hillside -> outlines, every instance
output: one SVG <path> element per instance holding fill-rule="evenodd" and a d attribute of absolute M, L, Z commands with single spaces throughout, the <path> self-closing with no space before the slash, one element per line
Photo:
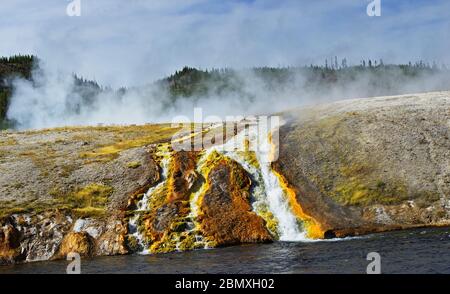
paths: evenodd
<path fill-rule="evenodd" d="M 342 236 L 383 230 L 387 227 L 398 228 L 431 224 L 448 224 L 450 203 L 450 92 L 434 92 L 424 94 L 383 97 L 368 99 L 347 100 L 306 109 L 293 110 L 282 115 L 288 121 L 280 130 L 280 157 L 274 166 L 286 179 L 304 210 L 321 224 L 322 230 L 333 236 Z"/>
<path fill-rule="evenodd" d="M 440 68 L 435 64 L 431 65 L 420 62 L 400 65 L 378 63 L 374 66 L 370 60 L 370 66 L 363 65 L 349 66 L 345 63 L 341 65 L 325 66 L 312 65 L 308 66 L 279 68 L 265 67 L 238 70 L 230 69 L 221 69 L 201 70 L 194 68 L 186 67 L 170 76 L 156 82 L 166 89 L 173 100 L 182 97 L 223 96 L 233 93 L 248 99 L 258 99 L 252 89 L 251 85 L 245 84 L 249 81 L 254 83 L 264 91 L 278 93 L 286 90 L 314 92 L 318 95 L 353 87 L 363 76 L 364 81 L 360 86 L 367 89 L 354 89 L 355 94 L 365 97 L 400 94 L 400 85 L 422 80 L 427 77 L 434 77 L 441 73 L 448 74 L 448 70 L 444 67 Z M 446 89 L 446 84 L 438 84 L 434 90 L 442 90 Z M 429 90 L 423 84 L 423 91 Z"/>
<path fill-rule="evenodd" d="M 450 225 L 450 153 L 450 91 L 432 93 L 348 100 L 280 113 L 286 123 L 280 129 L 279 159 L 271 165 L 264 162 L 265 155 L 245 147 L 236 151 L 223 152 L 215 140 L 210 147 L 197 151 L 173 151 L 170 144 L 171 137 L 180 130 L 166 125 L 107 127 L 64 128 L 22 132 L 3 131 L 0 136 L 0 261 L 6 263 L 61 258 L 69 252 L 76 251 L 85 256 L 125 254 L 134 252 L 157 253 L 215 247 L 252 242 L 268 242 L 276 240 L 304 241 L 413 227 Z M 215 135 L 221 128 L 207 125 L 202 131 L 177 133 L 176 141 L 187 142 L 192 137 Z M 236 125 L 234 138 L 244 146 L 249 146 L 242 130 L 250 122 L 243 121 Z"/>

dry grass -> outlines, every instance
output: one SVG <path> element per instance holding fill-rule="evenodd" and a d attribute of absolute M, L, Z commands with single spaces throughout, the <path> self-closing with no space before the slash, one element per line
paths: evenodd
<path fill-rule="evenodd" d="M 149 125 L 139 126 L 119 127 L 115 127 L 109 130 L 114 132 L 113 144 L 101 144 L 95 149 L 83 152 L 80 153 L 80 158 L 87 159 L 86 163 L 95 162 L 106 162 L 114 159 L 118 157 L 120 152 L 130 149 L 144 146 L 156 143 L 168 142 L 176 132 L 182 128 L 173 128 L 169 125 L 166 124 L 162 125 Z"/>
<path fill-rule="evenodd" d="M 129 162 L 127 165 L 128 168 L 135 169 L 141 166 L 142 164 L 140 162 L 134 161 L 133 162 Z"/>
<path fill-rule="evenodd" d="M 7 138 L 1 138 L 0 141 L 0 147 L 7 146 L 13 146 L 18 144 L 17 140 L 13 138 L 9 137 L 5 137 Z"/>

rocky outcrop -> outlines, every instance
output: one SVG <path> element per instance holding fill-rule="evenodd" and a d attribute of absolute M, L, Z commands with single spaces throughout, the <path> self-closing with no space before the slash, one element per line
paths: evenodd
<path fill-rule="evenodd" d="M 126 246 L 125 240 L 127 232 L 127 226 L 124 220 L 124 217 L 119 215 L 114 215 L 108 218 L 104 219 L 87 218 L 89 219 L 78 219 L 74 224 L 72 230 L 73 233 L 80 233 L 86 235 L 89 239 L 92 246 L 90 253 L 92 255 L 98 255 L 102 256 L 107 255 L 116 255 L 127 254 L 128 250 Z"/>
<path fill-rule="evenodd" d="M 71 253 L 77 253 L 84 257 L 91 256 L 93 251 L 93 243 L 89 234 L 85 232 L 71 232 L 65 236 L 61 243 L 59 251 L 56 257 L 64 258 L 66 256 Z"/>
<path fill-rule="evenodd" d="M 204 195 L 201 203 L 199 219 L 202 232 L 214 241 L 216 246 L 220 246 L 244 243 L 273 241 L 266 227 L 264 220 L 254 212 L 253 212 L 249 203 L 251 181 L 243 168 L 233 161 L 221 160 L 210 172 L 207 181 L 207 185 L 208 189 Z"/>
<path fill-rule="evenodd" d="M 145 211 L 140 211 L 138 230 L 143 236 L 143 243 L 139 245 L 141 250 L 147 248 L 152 253 L 157 253 L 220 246 L 243 243 L 271 241 L 273 237 L 267 232 L 265 220 L 252 211 L 249 198 L 251 181 L 247 173 L 238 163 L 218 153 L 192 152 L 181 151 L 179 152 L 170 152 L 170 163 L 168 167 L 168 178 L 147 196 L 149 200 Z M 131 236 L 129 242 L 137 250 L 135 236 Z M 207 161 L 200 164 L 202 158 Z"/>
<path fill-rule="evenodd" d="M 60 258 L 71 248 L 77 248 L 74 244 L 76 237 L 83 235 L 90 240 L 89 255 L 106 255 L 125 254 L 129 252 L 126 244 L 127 226 L 126 212 L 128 200 L 146 191 L 158 181 L 160 176 L 160 169 L 152 154 L 155 145 L 151 143 L 167 141 L 176 130 L 164 125 L 148 126 L 72 128 L 11 133 L 2 131 L 0 138 L 0 225 L 3 229 L 0 257 L 0 263 L 13 262 L 27 262 Z"/>
<path fill-rule="evenodd" d="M 76 252 L 83 256 L 128 254 L 128 250 L 126 246 L 125 239 L 127 232 L 127 227 L 123 220 L 113 217 L 103 219 L 101 218 L 81 218 L 74 220 L 73 216 L 66 212 L 50 210 L 46 212 L 38 214 L 15 214 L 0 222 L 1 229 L 0 232 L 0 263 L 28 262 L 64 258 L 69 252 Z"/>
<path fill-rule="evenodd" d="M 196 166 L 197 156 L 198 156 L 197 152 L 191 152 L 182 151 L 174 153 L 171 161 L 172 165 L 171 170 L 170 168 L 169 182 L 168 184 L 169 190 L 167 194 L 167 202 L 174 202 L 186 200 L 190 200 L 188 198 L 190 191 L 194 184 L 197 178 L 197 174 L 195 170 Z"/>
<path fill-rule="evenodd" d="M 186 226 L 186 219 L 190 211 L 189 201 L 193 186 L 197 178 L 196 170 L 197 152 L 173 152 L 166 150 L 166 156 L 170 157 L 167 179 L 159 185 L 149 198 L 148 202 L 144 204 L 143 210 L 139 219 L 139 229 L 145 240 L 145 244 L 140 244 L 140 247 L 151 247 L 151 252 L 167 252 L 174 251 L 178 245 L 184 247 L 183 242 L 189 234 L 181 234 Z M 134 250 L 142 250 L 145 248 L 135 248 L 135 241 L 132 237 L 128 242 Z"/>
<path fill-rule="evenodd" d="M 0 264 L 5 263 L 12 263 L 16 260 L 20 258 L 20 233 L 15 227 L 10 224 L 7 224 L 0 228 Z"/>
<path fill-rule="evenodd" d="M 15 214 L 0 222 L 0 225 L 13 228 L 16 242 L 14 242 L 17 250 L 20 254 L 16 255 L 12 261 L 37 261 L 50 259 L 55 255 L 64 236 L 70 229 L 72 219 L 59 211 L 49 211 L 39 214 Z"/>

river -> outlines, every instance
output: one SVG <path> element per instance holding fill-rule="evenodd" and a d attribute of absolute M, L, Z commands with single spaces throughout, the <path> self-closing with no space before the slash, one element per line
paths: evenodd
<path fill-rule="evenodd" d="M 99 257 L 82 260 L 81 267 L 82 273 L 137 273 L 141 274 L 148 273 L 158 274 L 169 273 L 191 274 L 196 273 L 244 273 L 248 274 L 277 273 L 360 273 L 364 274 L 369 263 L 366 259 L 368 252 L 378 252 L 381 256 L 381 273 L 450 273 L 450 228 L 424 228 L 418 229 L 383 233 L 354 238 L 313 242 L 276 242 L 268 244 L 256 244 L 236 246 L 225 248 L 156 255 L 135 255 L 108 257 Z M 65 273 L 68 261 L 48 261 L 0 267 L 0 274 L 11 273 Z"/>

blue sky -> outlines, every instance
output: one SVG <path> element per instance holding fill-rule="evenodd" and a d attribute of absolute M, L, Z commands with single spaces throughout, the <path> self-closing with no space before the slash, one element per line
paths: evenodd
<path fill-rule="evenodd" d="M 81 17 L 70 17 L 65 13 L 69 0 L 1 0 L 0 11 L 0 55 L 23 53 L 37 54 L 50 66 L 63 71 L 76 72 L 88 78 L 93 78 L 111 86 L 144 84 L 169 74 L 185 65 L 204 68 L 221 67 L 282 66 L 321 63 L 332 56 L 345 57 L 357 65 L 362 58 L 382 58 L 387 62 L 406 62 L 420 59 L 450 63 L 450 0 L 381 0 L 382 13 L 380 17 L 368 17 L 366 13 L 367 0 L 321 0 L 313 1 L 291 0 L 282 1 L 238 0 L 225 1 L 213 0 L 81 0 Z"/>

